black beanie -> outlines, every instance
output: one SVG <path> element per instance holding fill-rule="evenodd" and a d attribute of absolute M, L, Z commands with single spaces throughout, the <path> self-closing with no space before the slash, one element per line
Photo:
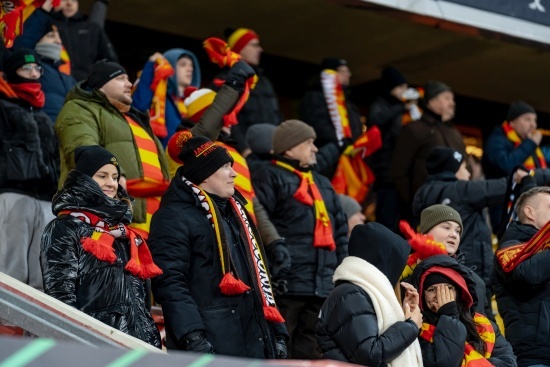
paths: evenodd
<path fill-rule="evenodd" d="M 397 68 L 391 67 L 387 67 L 382 71 L 381 78 L 384 87 L 387 91 L 391 91 L 395 87 L 403 84 L 407 84 L 407 80 L 405 78 Z"/>
<path fill-rule="evenodd" d="M 338 67 L 343 66 L 347 66 L 347 62 L 345 59 L 332 57 L 327 57 L 329 58 L 324 58 L 322 61 L 321 66 L 323 70 L 327 69 L 336 70 Z"/>
<path fill-rule="evenodd" d="M 535 109 L 530 105 L 523 101 L 516 101 L 511 104 L 506 117 L 506 121 L 510 122 L 514 120 L 523 114 L 528 113 L 536 113 Z"/>
<path fill-rule="evenodd" d="M 120 75 L 127 74 L 126 70 L 120 65 L 114 62 L 111 62 L 105 59 L 96 62 L 93 66 L 87 80 L 87 85 L 91 88 L 100 88 L 104 86 L 107 82 Z"/>
<path fill-rule="evenodd" d="M 107 164 L 111 164 L 115 166 L 120 178 L 120 167 L 116 157 L 112 153 L 97 144 L 92 146 L 80 146 L 75 149 L 74 158 L 77 170 L 91 177 L 102 167 Z"/>
<path fill-rule="evenodd" d="M 428 102 L 432 99 L 436 97 L 441 93 L 445 92 L 446 91 L 452 91 L 450 87 L 447 85 L 441 82 L 431 80 L 433 81 L 428 81 L 423 87 L 424 91 L 424 95 L 422 99 L 422 106 L 426 106 Z"/>
<path fill-rule="evenodd" d="M 423 283 L 423 290 L 424 292 L 430 287 L 435 284 L 446 283 L 451 284 L 455 286 L 455 288 L 458 288 L 456 284 L 451 279 L 444 275 L 440 273 L 430 273 L 430 274 L 426 276 L 426 278 Z"/>
<path fill-rule="evenodd" d="M 26 64 L 35 63 L 41 66 L 41 60 L 34 50 L 27 49 L 23 48 L 24 49 L 19 49 L 13 52 L 7 51 L 6 55 L 3 62 L 3 71 L 5 75 L 6 79 L 9 83 L 20 83 L 25 82 L 32 81 L 36 82 L 36 80 L 31 80 L 22 78 L 16 74 L 17 69 Z"/>
<path fill-rule="evenodd" d="M 437 174 L 443 172 L 449 172 L 456 173 L 460 167 L 465 157 L 459 152 L 447 147 L 440 146 L 432 149 L 426 160 L 426 168 L 429 174 Z"/>
<path fill-rule="evenodd" d="M 192 137 L 184 144 L 178 157 L 183 163 L 183 169 L 182 173 L 184 177 L 196 185 L 200 184 L 214 173 L 225 164 L 229 162 L 233 164 L 234 160 L 226 149 L 211 142 L 208 138 L 201 136 Z"/>

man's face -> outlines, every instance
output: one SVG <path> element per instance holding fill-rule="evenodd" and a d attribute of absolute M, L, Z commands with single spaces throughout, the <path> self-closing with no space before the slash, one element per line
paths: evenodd
<path fill-rule="evenodd" d="M 453 255 L 457 252 L 460 242 L 462 229 L 458 223 L 451 221 L 444 221 L 433 227 L 427 234 L 433 236 L 435 241 L 440 242 L 444 244 L 448 255 Z"/>
<path fill-rule="evenodd" d="M 230 162 L 228 162 L 221 167 L 214 173 L 202 182 L 199 186 L 201 188 L 207 192 L 218 196 L 222 198 L 227 198 L 231 197 L 234 193 L 235 179 L 237 176 L 236 172 L 234 171 Z"/>
<path fill-rule="evenodd" d="M 539 193 L 530 199 L 529 205 L 532 209 L 532 213 L 534 225 L 537 229 L 541 229 L 550 219 L 550 194 L 544 193 Z"/>
<path fill-rule="evenodd" d="M 403 95 L 408 88 L 408 84 L 405 83 L 405 84 L 398 85 L 393 88 L 390 92 L 391 95 L 400 100 L 402 100 L 403 96 Z"/>
<path fill-rule="evenodd" d="M 100 89 L 107 97 L 116 101 L 120 102 L 125 105 L 130 105 L 132 102 L 131 93 L 131 89 L 132 85 L 129 80 L 127 74 L 122 74 L 112 79 L 104 85 Z"/>
<path fill-rule="evenodd" d="M 454 94 L 450 91 L 445 91 L 428 101 L 428 108 L 435 113 L 442 116 L 443 122 L 451 120 L 455 114 L 455 109 Z"/>
<path fill-rule="evenodd" d="M 61 45 L 62 43 L 59 33 L 56 26 L 54 26 L 56 25 L 52 26 L 52 30 L 42 37 L 38 42 L 38 44 L 57 44 Z"/>
<path fill-rule="evenodd" d="M 350 70 L 348 66 L 344 65 L 340 66 L 336 69 L 338 79 L 341 85 L 345 87 L 349 86 L 350 82 L 351 75 L 352 75 Z"/>
<path fill-rule="evenodd" d="M 243 60 L 250 65 L 255 66 L 259 65 L 261 56 L 261 54 L 263 51 L 262 47 L 261 47 L 259 39 L 254 39 L 249 41 L 245 47 L 241 49 L 240 54 Z"/>
<path fill-rule="evenodd" d="M 469 180 L 471 175 L 467 168 L 466 161 L 463 161 L 460 166 L 458 170 L 455 174 L 455 175 L 458 180 L 462 180 L 467 181 Z"/>
<path fill-rule="evenodd" d="M 36 63 L 30 63 L 23 65 L 16 70 L 16 74 L 20 77 L 25 79 L 36 80 L 40 79 L 41 76 L 43 72 L 43 70 L 42 66 L 41 66 Z"/>
<path fill-rule="evenodd" d="M 351 235 L 352 229 L 357 225 L 365 223 L 366 219 L 365 215 L 360 211 L 348 217 L 348 239 Z"/>
<path fill-rule="evenodd" d="M 193 74 L 193 64 L 192 60 L 188 57 L 182 57 L 177 61 L 176 66 L 176 71 L 178 86 L 184 88 L 185 88 L 191 85 Z"/>
<path fill-rule="evenodd" d="M 61 10 L 64 16 L 68 18 L 72 17 L 73 16 L 78 12 L 79 8 L 79 4 L 77 0 L 61 0 L 59 6 L 54 9 L 57 11 Z"/>
<path fill-rule="evenodd" d="M 509 122 L 511 127 L 516 131 L 519 136 L 523 139 L 527 138 L 528 134 L 533 131 L 537 128 L 537 115 L 534 113 L 524 113 L 513 120 Z"/>
<path fill-rule="evenodd" d="M 299 161 L 299 166 L 306 168 L 312 166 L 316 164 L 316 154 L 318 150 L 314 144 L 314 140 L 315 139 L 311 138 L 301 143 L 286 151 L 285 154 L 288 158 L 293 159 Z"/>

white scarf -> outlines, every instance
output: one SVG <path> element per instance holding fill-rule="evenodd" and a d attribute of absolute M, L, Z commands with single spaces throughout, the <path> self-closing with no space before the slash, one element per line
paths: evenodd
<path fill-rule="evenodd" d="M 352 256 L 347 256 L 342 262 L 335 271 L 333 278 L 333 282 L 342 280 L 350 282 L 362 288 L 370 296 L 376 314 L 379 332 L 380 335 L 396 322 L 405 320 L 404 313 L 401 306 L 387 277 L 379 270 L 375 266 L 360 258 Z M 417 339 L 397 357 L 389 363 L 386 364 L 390 367 L 423 367 L 420 345 Z"/>

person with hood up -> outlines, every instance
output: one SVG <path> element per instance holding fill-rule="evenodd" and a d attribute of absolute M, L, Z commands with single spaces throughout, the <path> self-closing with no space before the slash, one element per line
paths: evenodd
<path fill-rule="evenodd" d="M 77 147 L 75 152 L 76 168 L 70 172 L 63 186 L 53 198 L 52 209 L 57 218 L 51 221 L 43 232 L 41 246 L 41 259 L 45 293 L 85 313 L 110 326 L 159 348 L 161 344 L 159 332 L 146 304 L 145 280 L 161 274 L 161 270 L 154 263 L 144 238 L 128 226 L 132 219 L 132 206 L 133 200 L 119 184 L 120 172 L 119 160 L 112 154 L 98 145 Z"/>
<path fill-rule="evenodd" d="M 477 300 L 477 295 L 475 289 L 475 281 L 470 277 L 463 267 L 450 257 L 443 255 L 437 255 L 425 260 L 416 267 L 411 278 L 412 286 L 417 287 L 420 294 L 420 307 L 422 311 L 424 320 L 419 337 L 425 367 L 449 367 L 462 366 L 466 367 L 481 366 L 516 367 L 516 359 L 511 346 L 500 332 L 497 325 L 481 314 L 475 312 L 474 307 Z"/>
<path fill-rule="evenodd" d="M 410 247 L 406 241 L 379 223 L 372 222 L 362 225 L 357 225 L 352 232 L 349 242 L 349 255 L 335 271 L 333 279 L 336 286 L 322 306 L 316 329 L 316 337 L 324 358 L 332 359 L 367 366 L 413 367 L 422 365 L 421 352 L 417 337 L 422 323 L 422 315 L 418 306 L 418 293 L 410 284 L 402 283 L 406 290 L 405 301 L 400 305 L 394 290 L 409 255 Z"/>

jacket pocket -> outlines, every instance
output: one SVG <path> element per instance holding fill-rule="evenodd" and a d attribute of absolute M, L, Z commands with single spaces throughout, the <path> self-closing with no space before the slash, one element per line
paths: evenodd
<path fill-rule="evenodd" d="M 37 151 L 29 149 L 27 145 L 22 141 L 9 140 L 5 139 L 3 142 L 7 166 L 7 179 L 14 181 L 23 181 L 39 179 L 42 173 L 38 165 L 40 159 L 39 154 Z"/>
<path fill-rule="evenodd" d="M 238 305 L 225 305 L 209 307 L 201 309 L 201 314 L 205 328 L 206 337 L 214 347 L 214 352 L 218 354 L 238 356 L 244 355 L 244 342 Z"/>

